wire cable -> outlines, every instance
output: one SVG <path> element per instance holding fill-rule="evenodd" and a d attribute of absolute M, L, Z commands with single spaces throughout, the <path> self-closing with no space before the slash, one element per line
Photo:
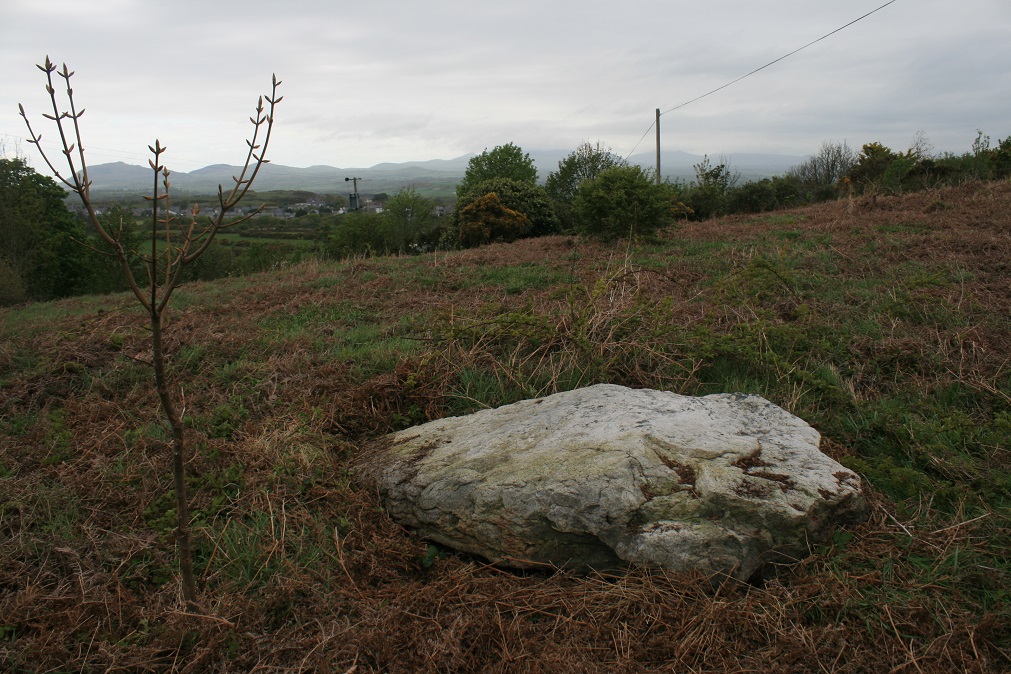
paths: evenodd
<path fill-rule="evenodd" d="M 708 92 L 661 112 L 661 116 L 670 112 L 680 109 L 729 87 L 801 51 L 853 25 L 892 4 L 898 0 L 889 0 L 889 1 L 840 27 L 774 60 Z M 633 153 L 657 123 L 654 121 L 633 148 L 626 159 Z"/>
<path fill-rule="evenodd" d="M 898 0 L 888 0 L 890 1 L 852 21 L 798 48 L 742 76 L 715 89 L 667 110 L 663 111 L 661 115 L 679 109 L 728 87 L 805 49 L 835 34 L 892 4 Z"/>
<path fill-rule="evenodd" d="M 653 129 L 657 121 L 654 121 L 647 129 L 642 136 L 629 153 L 625 158 L 626 163 L 631 156 L 638 147 L 646 137 Z"/>

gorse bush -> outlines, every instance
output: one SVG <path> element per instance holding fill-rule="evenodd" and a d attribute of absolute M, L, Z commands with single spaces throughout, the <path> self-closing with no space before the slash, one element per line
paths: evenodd
<path fill-rule="evenodd" d="M 529 235 L 534 225 L 524 213 L 506 207 L 496 192 L 490 192 L 479 197 L 462 208 L 458 214 L 459 241 L 463 247 L 472 247 L 496 241 L 510 242 Z"/>
<path fill-rule="evenodd" d="M 844 178 L 844 182 L 858 193 L 881 194 L 892 194 L 958 184 L 970 180 L 996 180 L 1011 177 L 1011 137 L 1006 138 L 995 147 L 991 147 L 989 137 L 979 131 L 970 151 L 961 155 L 946 154 L 938 157 L 931 156 L 923 147 L 914 147 L 905 152 L 897 152 L 877 142 L 864 144 L 856 161 Z"/>
<path fill-rule="evenodd" d="M 537 172 L 532 159 L 517 146 L 510 143 L 485 152 L 471 159 L 464 177 L 458 185 L 454 237 L 458 245 L 470 246 L 497 240 L 509 241 L 528 236 L 541 236 L 559 231 L 559 221 L 543 187 L 537 185 Z M 482 200 L 478 206 L 470 208 L 477 200 Z M 495 193 L 496 199 L 485 197 Z M 523 218 L 517 218 L 514 213 L 522 214 Z"/>
<path fill-rule="evenodd" d="M 457 227 L 461 232 L 464 227 L 466 217 L 464 213 L 470 205 L 485 196 L 494 193 L 502 206 L 507 209 L 523 215 L 529 222 L 529 228 L 518 235 L 504 240 L 513 240 L 530 236 L 541 236 L 558 232 L 559 222 L 543 188 L 533 184 L 509 178 L 496 178 L 479 183 L 466 195 L 457 201 Z M 491 240 L 499 238 L 493 234 Z"/>
<path fill-rule="evenodd" d="M 893 192 L 899 191 L 902 181 L 909 173 L 915 165 L 915 157 L 911 154 L 897 153 L 877 142 L 872 142 L 863 146 L 856 162 L 846 176 L 860 191 L 865 191 L 873 187 L 883 187 Z"/>

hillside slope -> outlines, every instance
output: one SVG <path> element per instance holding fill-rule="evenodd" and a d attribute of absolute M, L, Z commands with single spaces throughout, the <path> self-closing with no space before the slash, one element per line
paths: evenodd
<path fill-rule="evenodd" d="M 0 310 L 0 661 L 12 671 L 91 670 L 446 672 L 834 671 L 1001 672 L 1011 670 L 1011 368 L 1011 183 L 1007 182 L 677 225 L 653 242 L 609 246 L 564 236 L 412 257 L 310 263 L 249 277 L 190 284 L 179 290 L 169 314 L 166 344 L 195 454 L 189 465 L 197 530 L 195 555 L 203 614 L 182 611 L 174 554 L 169 448 L 152 386 L 145 322 L 130 296 L 89 297 Z M 805 560 L 744 584 L 719 585 L 638 568 L 620 577 L 580 577 L 560 569 L 516 575 L 429 545 L 385 518 L 372 489 L 356 480 L 353 468 L 370 440 L 395 428 L 601 381 L 694 394 L 722 391 L 756 392 L 804 418 L 823 434 L 823 450 L 864 475 L 874 508 L 870 522 L 842 531 Z"/>

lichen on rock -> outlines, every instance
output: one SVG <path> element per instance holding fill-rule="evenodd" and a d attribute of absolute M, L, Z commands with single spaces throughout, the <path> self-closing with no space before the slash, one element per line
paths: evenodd
<path fill-rule="evenodd" d="M 387 512 L 397 521 L 432 541 L 512 567 L 551 565 L 580 569 L 613 570 L 632 563 L 678 571 L 692 569 L 747 578 L 769 562 L 806 557 L 810 543 L 825 539 L 838 524 L 857 521 L 867 514 L 858 476 L 819 451 L 820 434 L 802 420 L 756 395 L 726 394 L 695 397 L 609 385 L 598 385 L 464 416 L 439 420 L 387 436 L 361 469 L 377 484 Z"/>

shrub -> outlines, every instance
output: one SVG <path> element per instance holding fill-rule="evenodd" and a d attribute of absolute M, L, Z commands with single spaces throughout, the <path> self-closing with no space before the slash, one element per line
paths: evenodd
<path fill-rule="evenodd" d="M 530 183 L 507 178 L 498 178 L 485 181 L 477 185 L 467 194 L 457 202 L 457 225 L 463 225 L 459 215 L 471 204 L 485 195 L 495 193 L 503 207 L 522 214 L 530 221 L 530 229 L 518 238 L 547 235 L 559 231 L 559 221 L 549 201 L 544 188 Z"/>
<path fill-rule="evenodd" d="M 734 178 L 726 162 L 722 162 L 713 166 L 706 155 L 703 161 L 693 167 L 696 174 L 696 179 L 693 183 L 689 192 L 687 204 L 694 214 L 694 219 L 704 220 L 726 213 L 726 206 L 725 201 L 728 190 L 733 186 Z"/>
<path fill-rule="evenodd" d="M 897 153 L 878 142 L 873 142 L 864 145 L 856 163 L 846 176 L 862 192 L 882 190 L 896 194 L 902 190 L 903 184 L 917 166 L 918 158 L 915 151 Z"/>
<path fill-rule="evenodd" d="M 503 241 L 510 242 L 528 235 L 533 226 L 529 218 L 521 212 L 509 208 L 504 205 L 497 193 L 491 192 L 478 198 L 459 211 L 459 237 L 461 245 L 465 247 L 472 247 L 495 241 Z"/>
<path fill-rule="evenodd" d="M 380 215 L 369 212 L 351 212 L 339 218 L 336 225 L 327 238 L 324 248 L 327 254 L 338 259 L 354 255 L 366 255 L 386 253 L 387 246 L 381 231 L 382 220 Z"/>
<path fill-rule="evenodd" d="M 775 187 L 772 181 L 768 179 L 757 181 L 749 182 L 730 190 L 726 195 L 727 211 L 735 213 L 759 213 L 775 209 L 779 204 Z"/>
<path fill-rule="evenodd" d="M 564 229 L 570 230 L 575 228 L 573 204 L 580 185 L 585 181 L 594 179 L 603 171 L 613 167 L 625 165 L 625 161 L 598 142 L 595 146 L 585 142 L 558 164 L 558 170 L 549 174 L 545 184 L 545 190 L 557 213 Z"/>
<path fill-rule="evenodd" d="M 788 175 L 784 177 L 775 177 L 771 179 L 771 183 L 776 195 L 777 207 L 782 208 L 787 208 L 804 204 L 808 201 L 801 184 L 797 178 Z"/>
<path fill-rule="evenodd" d="M 382 215 L 382 233 L 387 249 L 392 252 L 402 252 L 413 244 L 417 244 L 423 236 L 435 227 L 435 202 L 420 195 L 414 188 L 403 189 L 394 197 L 387 199 Z"/>
<path fill-rule="evenodd" d="M 673 192 L 670 185 L 657 185 L 651 175 L 638 166 L 616 166 L 601 172 L 595 179 L 583 182 L 574 201 L 574 211 L 582 232 L 607 240 L 628 236 L 641 236 L 669 224 L 673 216 Z"/>

